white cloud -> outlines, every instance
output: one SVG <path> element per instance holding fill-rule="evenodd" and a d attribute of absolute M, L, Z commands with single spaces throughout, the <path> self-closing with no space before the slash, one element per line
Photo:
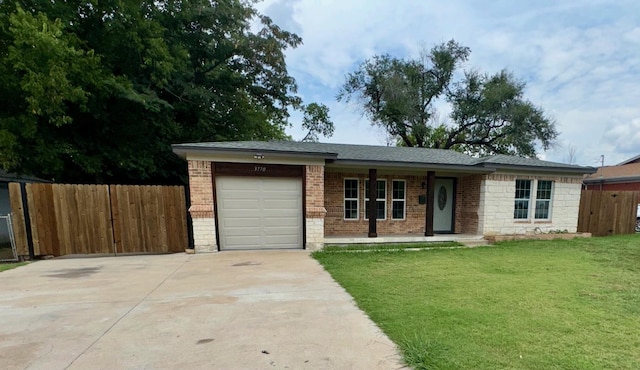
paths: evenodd
<path fill-rule="evenodd" d="M 625 153 L 630 156 L 637 155 L 640 151 L 640 117 L 633 120 L 629 123 L 622 122 L 624 123 L 617 124 L 607 130 L 604 136 L 604 141 L 616 148 L 618 152 Z"/>

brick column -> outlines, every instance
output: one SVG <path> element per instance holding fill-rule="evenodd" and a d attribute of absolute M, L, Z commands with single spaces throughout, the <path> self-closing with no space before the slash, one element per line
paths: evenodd
<path fill-rule="evenodd" d="M 306 218 L 305 222 L 306 230 L 306 248 L 310 250 L 318 250 L 324 248 L 324 219 L 326 214 L 326 210 L 324 206 L 324 166 L 320 165 L 307 165 L 305 169 L 305 193 L 306 199 L 305 210 Z"/>
<path fill-rule="evenodd" d="M 196 252 L 217 252 L 216 234 L 215 230 L 214 199 L 212 177 L 212 169 L 211 162 L 188 160 L 190 203 L 189 211 L 192 218 L 192 222 L 194 238 L 194 246 Z"/>

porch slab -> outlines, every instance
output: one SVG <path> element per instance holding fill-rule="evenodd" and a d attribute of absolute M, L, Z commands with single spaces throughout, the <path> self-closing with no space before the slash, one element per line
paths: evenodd
<path fill-rule="evenodd" d="M 433 236 L 424 236 L 413 234 L 403 234 L 387 235 L 370 238 L 365 234 L 357 235 L 335 236 L 325 236 L 324 241 L 325 245 L 358 244 L 378 244 L 401 243 L 427 243 L 450 242 L 458 242 L 464 244 L 471 243 L 469 244 L 480 245 L 477 243 L 483 243 L 488 244 L 483 235 L 465 234 L 437 234 Z"/>

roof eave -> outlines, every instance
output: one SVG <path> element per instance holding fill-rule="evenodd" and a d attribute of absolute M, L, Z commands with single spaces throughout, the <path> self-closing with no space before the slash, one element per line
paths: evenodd
<path fill-rule="evenodd" d="M 620 166 L 632 163 L 640 159 L 640 155 L 637 155 L 637 156 L 630 158 L 617 164 L 616 165 L 616 166 Z"/>
<path fill-rule="evenodd" d="M 397 168 L 415 168 L 429 170 L 429 169 L 440 170 L 450 170 L 471 173 L 490 173 L 495 172 L 495 169 L 485 168 L 468 165 L 457 165 L 432 163 L 410 162 L 384 161 L 358 160 L 338 160 L 340 159 L 329 162 L 331 165 L 342 166 L 367 167 L 372 168 L 380 167 Z"/>
<path fill-rule="evenodd" d="M 496 164 L 492 163 L 483 163 L 479 166 L 486 168 L 492 168 L 495 170 L 501 169 L 534 172 L 559 173 L 579 175 L 591 174 L 596 172 L 596 169 L 592 167 L 580 167 L 576 168 L 558 167 L 537 166 L 517 165 Z"/>
<path fill-rule="evenodd" d="M 228 148 L 213 148 L 194 145 L 175 144 L 171 146 L 174 153 L 186 159 L 187 155 L 192 154 L 220 155 L 229 154 L 248 154 L 252 155 L 257 154 L 263 154 L 267 153 L 274 156 L 281 157 L 286 157 L 295 156 L 303 158 L 316 158 L 333 159 L 337 158 L 337 153 L 319 152 L 310 152 L 288 151 L 268 149 Z"/>
<path fill-rule="evenodd" d="M 640 182 L 640 176 L 623 176 L 619 177 L 608 177 L 586 178 L 582 181 L 586 184 L 612 183 L 621 183 L 636 182 Z"/>

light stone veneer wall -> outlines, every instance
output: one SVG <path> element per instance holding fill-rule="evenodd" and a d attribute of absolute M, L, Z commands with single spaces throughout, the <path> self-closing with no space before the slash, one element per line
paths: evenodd
<path fill-rule="evenodd" d="M 507 234 L 520 234 L 533 233 L 537 228 L 542 232 L 547 232 L 551 230 L 566 230 L 570 232 L 576 232 L 578 218 L 582 179 L 577 177 L 532 176 L 528 175 L 502 174 L 493 174 L 488 176 L 482 181 L 481 188 L 479 214 L 479 232 L 484 235 Z M 513 214 L 515 195 L 515 179 L 544 180 L 554 181 L 551 208 L 551 218 L 547 220 L 539 220 L 533 219 L 533 212 L 528 220 L 517 220 L 513 218 Z M 533 187 L 530 208 L 535 206 L 535 187 Z"/>
<path fill-rule="evenodd" d="M 324 247 L 324 218 L 307 218 L 305 222 L 306 222 L 306 249 L 313 251 L 319 250 Z"/>
<path fill-rule="evenodd" d="M 217 245 L 215 227 L 215 218 L 192 218 L 193 233 L 194 241 L 194 249 L 196 253 L 217 252 Z"/>

